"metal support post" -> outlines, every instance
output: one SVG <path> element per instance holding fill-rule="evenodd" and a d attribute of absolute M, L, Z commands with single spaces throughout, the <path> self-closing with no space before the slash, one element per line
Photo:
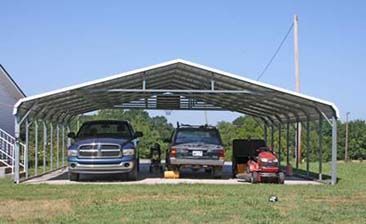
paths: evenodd
<path fill-rule="evenodd" d="M 306 158 L 306 168 L 307 176 L 309 176 L 309 172 L 310 152 L 311 148 L 310 143 L 310 120 L 308 119 L 307 118 L 307 122 L 306 126 L 307 130 L 306 137 L 307 142 L 306 145 L 307 143 Z"/>
<path fill-rule="evenodd" d="M 47 127 L 45 121 L 43 121 L 43 173 L 47 172 L 46 171 L 46 157 L 47 141 Z"/>
<path fill-rule="evenodd" d="M 331 184 L 334 185 L 336 184 L 337 180 L 336 164 L 337 162 L 337 120 L 334 116 L 332 119 L 332 154 L 331 171 Z"/>
<path fill-rule="evenodd" d="M 15 118 L 15 136 L 14 153 L 14 161 L 15 159 L 14 166 L 14 182 L 18 184 L 20 180 L 20 144 L 19 140 L 20 132 L 20 127 L 19 118 L 17 115 Z"/>
<path fill-rule="evenodd" d="M 80 116 L 77 116 L 77 130 L 79 130 L 80 126 Z"/>
<path fill-rule="evenodd" d="M 60 130 L 59 128 L 59 124 L 57 124 L 56 129 L 56 150 L 57 154 L 56 155 L 56 167 L 58 170 L 59 166 L 59 153 L 60 141 L 59 134 Z"/>
<path fill-rule="evenodd" d="M 323 135 L 322 130 L 323 122 L 323 118 L 321 114 L 319 117 L 319 131 L 318 129 L 319 141 L 318 155 L 319 163 L 319 180 L 322 180 L 322 154 L 323 146 L 322 148 Z"/>
<path fill-rule="evenodd" d="M 25 177 L 28 178 L 29 166 L 28 158 L 29 148 L 29 119 L 26 119 L 25 128 L 26 128 L 25 133 L 25 140 L 24 157 L 24 165 Z"/>
<path fill-rule="evenodd" d="M 267 145 L 268 141 L 268 133 L 267 126 L 268 125 L 264 124 L 264 139 Z"/>
<path fill-rule="evenodd" d="M 349 118 L 350 112 L 347 112 L 346 115 L 346 128 L 345 133 L 346 131 L 345 136 L 345 147 L 344 158 L 345 162 L 348 162 L 349 158 L 348 154 L 349 140 Z"/>
<path fill-rule="evenodd" d="M 65 163 L 65 127 L 66 126 L 62 125 L 62 167 L 64 167 Z"/>
<path fill-rule="evenodd" d="M 295 157 L 296 165 L 296 169 L 298 169 L 299 165 L 299 155 L 298 155 L 300 151 L 299 148 L 300 148 L 300 144 L 299 144 L 300 142 L 298 141 L 300 124 L 299 122 L 297 123 L 296 124 L 296 142 Z"/>
<path fill-rule="evenodd" d="M 290 124 L 288 121 L 287 125 L 287 129 L 286 132 L 287 130 L 286 143 L 287 150 L 286 161 L 287 165 L 291 164 L 290 163 Z"/>
<path fill-rule="evenodd" d="M 281 145 L 282 129 L 281 124 L 279 124 L 278 129 L 278 163 L 280 167 L 281 163 L 281 149 L 282 149 Z"/>
<path fill-rule="evenodd" d="M 273 151 L 274 149 L 274 127 L 272 124 L 271 129 L 271 147 Z"/>
<path fill-rule="evenodd" d="M 51 121 L 50 126 L 50 170 L 53 170 L 53 124 Z"/>
<path fill-rule="evenodd" d="M 71 144 L 71 138 L 67 138 L 67 146 L 68 148 Z M 67 129 L 67 133 L 70 133 L 70 127 L 68 124 Z"/>
<path fill-rule="evenodd" d="M 38 122 L 36 119 L 34 123 L 35 125 L 35 134 L 34 132 L 35 138 L 35 159 L 34 157 L 35 161 L 34 168 L 35 169 L 34 174 L 36 177 L 38 174 Z"/>

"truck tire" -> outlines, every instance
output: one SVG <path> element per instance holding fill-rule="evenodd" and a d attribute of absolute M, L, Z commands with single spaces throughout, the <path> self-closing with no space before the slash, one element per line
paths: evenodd
<path fill-rule="evenodd" d="M 236 171 L 236 167 L 237 165 L 235 160 L 234 159 L 233 157 L 232 162 L 232 178 L 236 178 L 236 173 L 237 175 Z"/>
<path fill-rule="evenodd" d="M 80 175 L 77 173 L 69 173 L 69 180 L 72 181 L 79 181 L 79 179 Z"/>
<path fill-rule="evenodd" d="M 223 168 L 224 167 L 220 167 L 221 166 L 217 167 L 212 167 L 212 174 L 213 178 L 217 179 L 221 179 L 222 178 Z"/>
<path fill-rule="evenodd" d="M 283 172 L 279 172 L 281 173 L 278 173 L 278 183 L 280 184 L 284 184 L 285 180 L 285 176 Z"/>
<path fill-rule="evenodd" d="M 138 178 L 138 169 L 137 167 L 138 165 L 137 162 L 133 169 L 129 174 L 128 172 L 128 179 L 132 181 L 136 181 Z"/>
<path fill-rule="evenodd" d="M 137 170 L 139 173 L 140 169 L 140 159 L 138 157 L 136 164 L 137 162 Z"/>

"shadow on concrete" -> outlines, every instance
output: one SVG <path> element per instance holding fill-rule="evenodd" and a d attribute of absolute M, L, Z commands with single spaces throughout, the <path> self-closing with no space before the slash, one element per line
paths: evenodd
<path fill-rule="evenodd" d="M 84 182 L 95 182 L 106 181 L 110 182 L 123 181 L 129 181 L 127 175 L 128 174 L 82 174 L 79 181 Z M 196 171 L 192 171 L 194 170 L 188 168 L 186 169 L 181 169 L 180 174 L 180 179 L 184 178 L 189 179 L 214 179 L 211 174 L 207 172 L 203 169 Z M 149 179 L 154 178 L 163 178 L 163 172 L 157 171 L 150 173 L 149 170 L 149 163 L 145 162 L 144 163 L 140 163 L 139 180 Z M 225 164 L 224 167 L 223 174 L 221 179 L 231 179 L 232 175 L 231 171 L 232 169 L 231 163 L 229 164 Z M 61 174 L 48 179 L 50 180 L 69 180 L 67 170 Z"/>

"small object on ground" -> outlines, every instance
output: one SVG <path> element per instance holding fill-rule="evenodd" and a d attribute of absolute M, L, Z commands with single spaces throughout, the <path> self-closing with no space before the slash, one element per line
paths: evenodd
<path fill-rule="evenodd" d="M 159 144 L 158 143 L 154 143 L 154 144 L 150 149 L 150 163 L 149 172 L 152 173 L 155 171 L 161 172 L 162 174 L 163 170 L 163 167 L 161 163 L 161 149 Z"/>
<path fill-rule="evenodd" d="M 237 173 L 239 173 L 240 174 L 245 172 L 247 168 L 246 164 L 244 163 L 239 163 L 241 164 L 237 164 Z"/>
<path fill-rule="evenodd" d="M 164 178 L 167 179 L 179 179 L 179 171 L 165 171 L 164 174 Z"/>
<path fill-rule="evenodd" d="M 278 197 L 274 195 L 271 195 L 269 198 L 269 202 L 275 203 L 273 202 L 278 202 Z"/>

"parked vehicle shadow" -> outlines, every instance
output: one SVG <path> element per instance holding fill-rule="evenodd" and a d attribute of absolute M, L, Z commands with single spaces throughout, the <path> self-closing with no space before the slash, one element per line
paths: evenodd
<path fill-rule="evenodd" d="M 79 182 L 113 182 L 126 181 L 130 181 L 126 174 L 81 174 Z M 214 179 L 209 172 L 207 172 L 203 169 L 196 171 L 191 170 L 193 169 L 182 169 L 180 173 L 180 178 L 191 179 Z M 139 177 L 138 180 L 142 180 L 150 178 L 163 178 L 163 172 L 157 170 L 157 171 L 150 173 L 149 169 L 150 163 L 146 162 L 142 162 L 140 165 Z M 232 169 L 231 164 L 225 164 L 223 171 L 222 179 L 231 179 L 231 171 Z M 48 180 L 68 180 L 68 172 L 66 171 L 61 174 L 52 177 Z"/>

